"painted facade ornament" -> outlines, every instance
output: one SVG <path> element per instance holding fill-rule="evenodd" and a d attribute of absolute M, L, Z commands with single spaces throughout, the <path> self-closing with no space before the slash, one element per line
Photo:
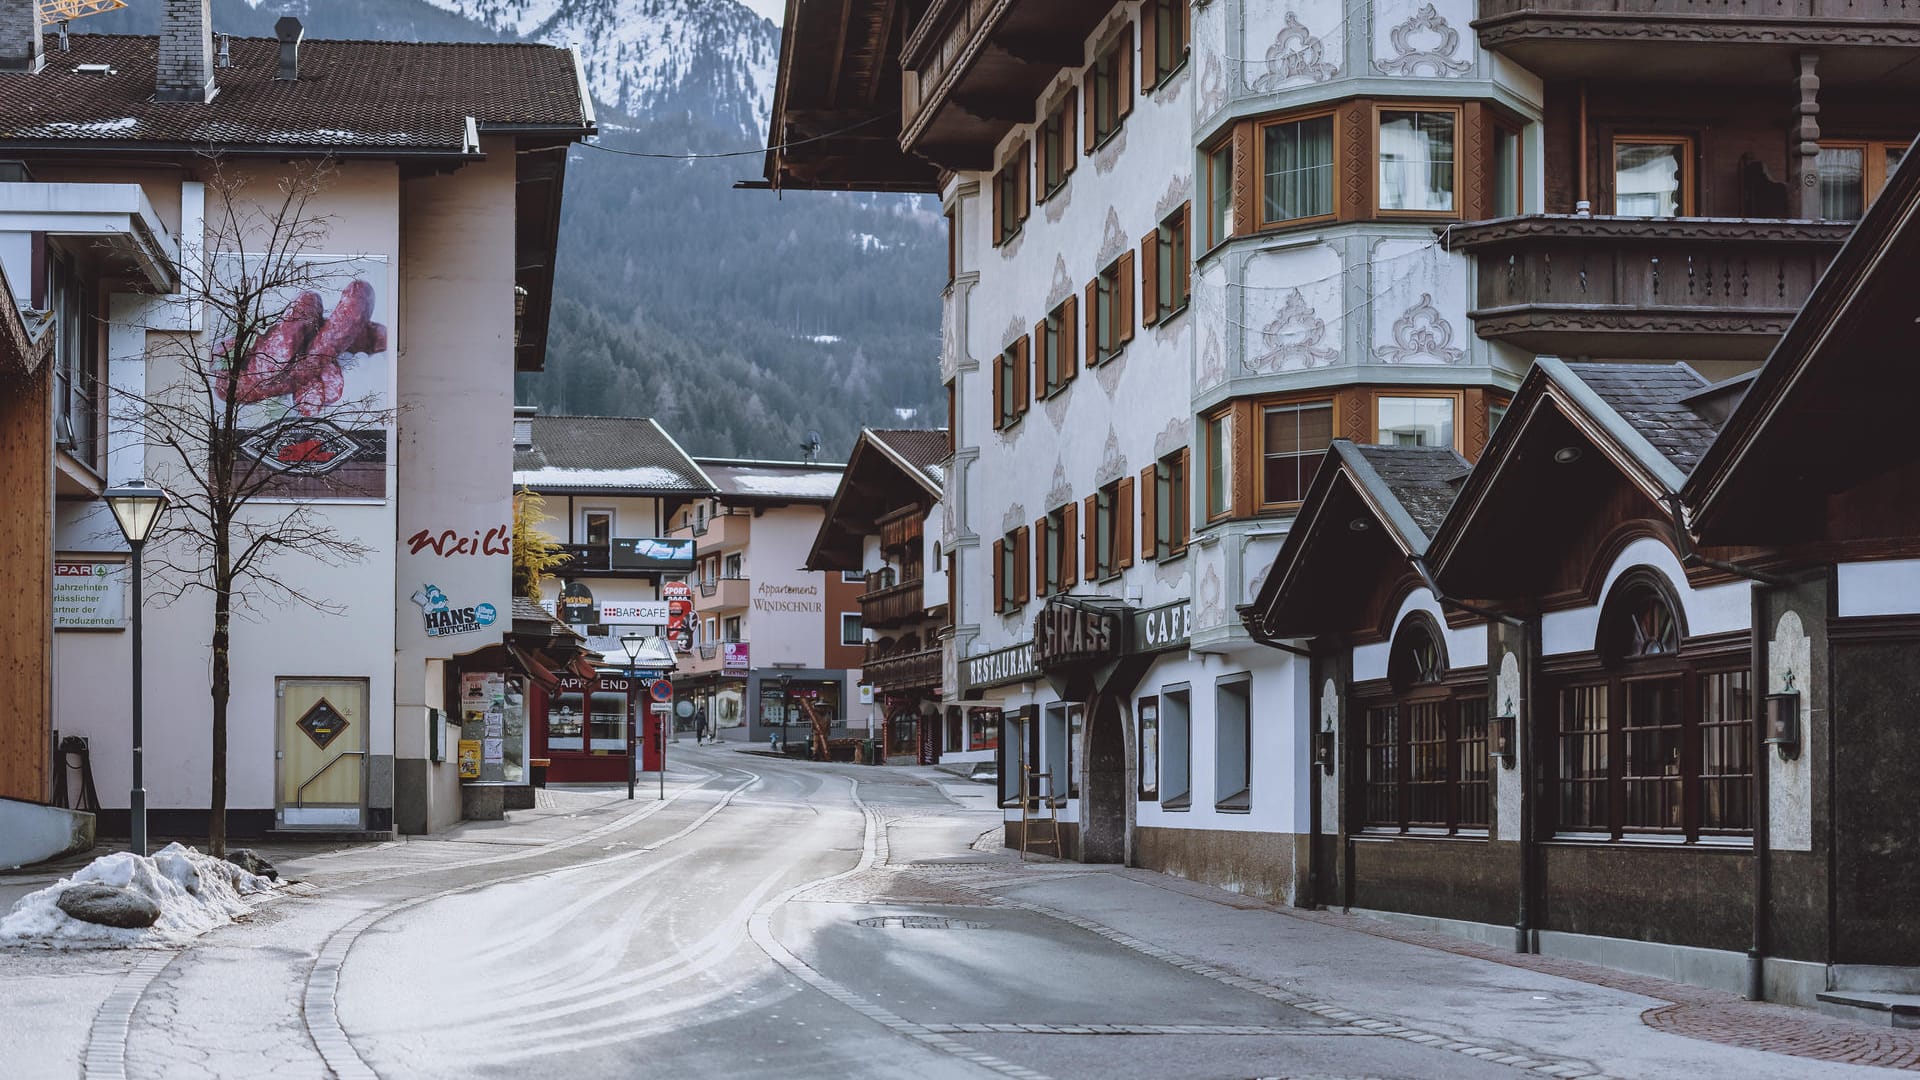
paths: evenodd
<path fill-rule="evenodd" d="M 1129 470 L 1120 446 L 1116 431 L 1110 426 L 1097 476 L 1097 482 L 1103 485 L 1129 475 Z"/>
<path fill-rule="evenodd" d="M 1322 346 L 1327 331 L 1326 324 L 1306 302 L 1298 288 L 1290 290 L 1280 309 L 1261 331 L 1265 349 L 1255 357 L 1251 365 L 1258 372 L 1309 368 L 1334 364 L 1338 357 L 1338 350 Z"/>
<path fill-rule="evenodd" d="M 1194 619 L 1195 628 L 1209 628 L 1225 624 L 1222 596 L 1223 589 L 1217 565 L 1210 561 L 1201 576 Z"/>
<path fill-rule="evenodd" d="M 1326 48 L 1324 42 L 1310 32 L 1293 10 L 1287 10 L 1282 30 L 1265 52 L 1266 71 L 1251 82 L 1251 88 L 1257 91 L 1271 91 L 1301 80 L 1314 83 L 1326 82 L 1338 76 L 1339 68 L 1337 64 L 1326 62 Z"/>
<path fill-rule="evenodd" d="M 1432 3 L 1422 5 L 1410 18 L 1394 27 L 1389 34 L 1395 57 L 1375 61 L 1376 68 L 1387 75 L 1418 76 L 1423 68 L 1434 78 L 1468 73 L 1473 67 L 1471 60 L 1456 57 L 1461 35 L 1437 11 Z"/>
<path fill-rule="evenodd" d="M 1023 503 L 1014 503 L 1008 507 L 1004 514 L 1000 532 L 1004 534 L 1009 533 L 1029 523 Z"/>
<path fill-rule="evenodd" d="M 1099 265 L 1105 266 L 1117 259 L 1131 247 L 1131 241 L 1122 226 L 1116 209 L 1110 205 L 1107 209 L 1103 226 L 1102 237 L 1096 260 Z"/>
<path fill-rule="evenodd" d="M 1209 320 L 1196 374 L 1196 384 L 1201 389 L 1209 388 L 1225 381 L 1227 376 L 1223 346 L 1219 335 Z"/>
<path fill-rule="evenodd" d="M 1057 507 L 1073 501 L 1075 497 L 1072 486 L 1067 480 L 1063 465 L 1057 462 L 1053 470 L 1052 481 L 1047 497 L 1048 505 Z"/>
<path fill-rule="evenodd" d="M 1394 323 L 1392 329 L 1394 344 L 1376 347 L 1373 354 L 1380 362 L 1392 364 L 1440 363 L 1457 364 L 1464 360 L 1464 350 L 1451 346 L 1454 330 L 1433 304 L 1430 293 L 1422 293 L 1417 303 L 1406 310 Z"/>
<path fill-rule="evenodd" d="M 1223 63 L 1218 53 L 1208 48 L 1202 61 L 1198 93 L 1196 97 L 1196 119 L 1203 119 L 1212 115 L 1225 106 L 1228 95 Z"/>
<path fill-rule="evenodd" d="M 1056 256 L 1056 263 L 1046 301 L 1047 307 L 1051 309 L 1064 302 L 1068 297 L 1076 294 L 1076 287 L 1068 272 L 1063 256 Z"/>

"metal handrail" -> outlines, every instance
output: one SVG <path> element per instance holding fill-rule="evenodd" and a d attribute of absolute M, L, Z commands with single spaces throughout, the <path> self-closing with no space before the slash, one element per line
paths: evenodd
<path fill-rule="evenodd" d="M 360 750 L 350 750 L 341 752 L 331 759 L 298 787 L 296 791 L 296 809 L 304 809 L 303 797 L 305 788 L 315 781 L 337 762 L 343 758 L 349 756 L 366 757 L 366 751 Z"/>

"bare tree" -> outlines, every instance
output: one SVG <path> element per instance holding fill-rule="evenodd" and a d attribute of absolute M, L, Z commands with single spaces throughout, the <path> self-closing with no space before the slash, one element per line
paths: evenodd
<path fill-rule="evenodd" d="M 145 389 L 114 395 L 114 423 L 144 444 L 147 479 L 168 490 L 172 502 L 147 547 L 156 600 L 167 604 L 199 589 L 211 593 L 211 852 L 224 855 L 226 843 L 227 751 L 234 618 L 261 613 L 266 606 L 302 606 L 337 615 L 345 609 L 288 576 L 288 559 L 338 566 L 363 561 L 373 549 L 335 525 L 332 506 L 314 503 L 314 498 L 386 498 L 387 433 L 395 415 L 381 379 L 349 375 L 387 353 L 386 326 L 373 320 L 379 298 L 374 285 L 355 273 L 367 260 L 326 253 L 332 224 L 315 203 L 337 176 L 331 161 L 297 162 L 274 173 L 210 158 L 205 171 L 205 234 L 184 241 L 177 289 L 146 306 L 144 362 Z"/>

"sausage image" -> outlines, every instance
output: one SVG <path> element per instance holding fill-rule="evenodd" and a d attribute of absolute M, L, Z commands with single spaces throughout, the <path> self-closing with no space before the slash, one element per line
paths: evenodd
<path fill-rule="evenodd" d="M 341 354 L 354 351 L 368 331 L 374 304 L 373 288 L 363 280 L 355 280 L 347 286 L 307 348 L 307 358 L 317 376 L 319 361 L 336 360 Z"/>
<path fill-rule="evenodd" d="M 303 382 L 295 392 L 294 407 L 303 416 L 311 417 L 319 414 L 322 409 L 339 404 L 344 397 L 345 385 L 344 371 L 338 360 L 326 359 L 317 362 L 318 375 L 309 381 Z"/>
<path fill-rule="evenodd" d="M 324 310 L 320 297 L 312 292 L 302 292 L 279 321 L 263 335 L 248 359 L 245 374 L 255 376 L 265 382 L 273 393 L 290 393 L 296 388 L 286 382 L 321 327 Z"/>
<path fill-rule="evenodd" d="M 350 351 L 369 354 L 385 352 L 388 347 L 387 332 L 384 323 L 369 322 L 363 335 Z"/>

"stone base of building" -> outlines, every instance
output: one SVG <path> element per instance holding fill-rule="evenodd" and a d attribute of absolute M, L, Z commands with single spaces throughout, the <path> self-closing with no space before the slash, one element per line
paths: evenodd
<path fill-rule="evenodd" d="M 504 819 L 506 807 L 506 788 L 496 785 L 471 785 L 462 787 L 462 815 L 466 820 L 479 821 L 496 821 Z"/>
<path fill-rule="evenodd" d="M 1134 866 L 1279 904 L 1291 904 L 1296 894 L 1296 868 L 1304 867 L 1306 836 L 1286 833 L 1142 827 L 1134 830 Z"/>
<path fill-rule="evenodd" d="M 181 808 L 149 809 L 147 815 L 148 836 L 154 839 L 182 838 L 185 842 L 203 847 L 209 831 L 210 811 L 205 808 L 189 809 Z M 274 811 L 270 809 L 230 809 L 226 813 L 226 834 L 229 839 L 260 838 L 276 828 Z M 97 817 L 97 836 L 123 838 L 130 836 L 130 816 L 127 808 L 101 810 Z"/>

